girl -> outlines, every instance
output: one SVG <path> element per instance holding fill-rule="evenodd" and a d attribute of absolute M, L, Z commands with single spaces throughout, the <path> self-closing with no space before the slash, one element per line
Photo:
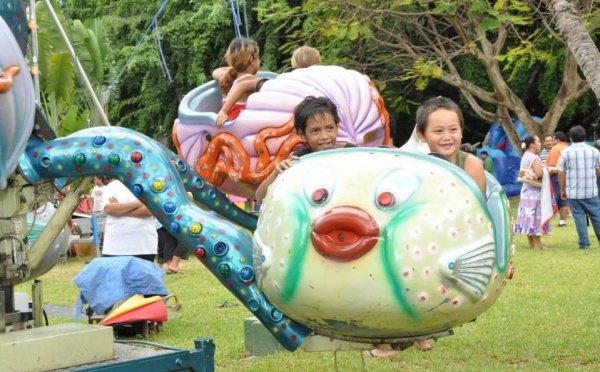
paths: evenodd
<path fill-rule="evenodd" d="M 464 121 L 462 113 L 458 105 L 448 98 L 442 96 L 430 99 L 424 103 L 418 108 L 416 116 L 417 134 L 420 140 L 427 143 L 431 152 L 439 153 L 447 157 L 449 161 L 462 169 L 474 179 L 484 195 L 486 186 L 483 165 L 480 159 L 459 149 L 461 144 Z"/>
<path fill-rule="evenodd" d="M 260 67 L 259 48 L 257 44 L 254 40 L 246 38 L 234 38 L 228 48 L 225 59 L 229 66 L 216 69 L 213 73 L 213 78 L 218 81 L 224 97 L 222 107 L 217 116 L 215 123 L 220 128 L 226 121 L 236 119 L 242 110 L 246 107 L 246 103 L 249 96 L 253 92 L 258 79 L 256 75 Z"/>

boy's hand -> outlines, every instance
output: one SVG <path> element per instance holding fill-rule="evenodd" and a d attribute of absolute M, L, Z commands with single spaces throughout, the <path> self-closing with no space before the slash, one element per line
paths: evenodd
<path fill-rule="evenodd" d="M 292 161 L 298 158 L 294 156 L 280 162 L 276 164 L 276 169 L 278 173 L 281 173 L 292 166 Z M 296 158 L 295 159 L 291 159 L 294 158 Z"/>

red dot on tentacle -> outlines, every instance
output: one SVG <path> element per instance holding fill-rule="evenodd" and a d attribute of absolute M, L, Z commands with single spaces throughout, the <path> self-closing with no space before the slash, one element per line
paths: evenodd
<path fill-rule="evenodd" d="M 181 215 L 177 215 L 176 218 L 177 220 L 181 220 L 182 218 L 182 216 Z"/>
<path fill-rule="evenodd" d="M 191 190 L 192 193 L 194 193 L 198 190 L 197 189 L 196 187 L 192 187 Z"/>
<path fill-rule="evenodd" d="M 204 236 L 200 236 L 199 240 L 201 241 L 199 242 L 205 242 L 206 238 Z"/>
<path fill-rule="evenodd" d="M 127 178 L 132 178 L 133 175 L 132 172 L 127 172 L 126 175 Z"/>
<path fill-rule="evenodd" d="M 230 279 L 228 282 L 227 280 L 227 285 L 232 286 L 233 284 L 233 283 Z"/>
<path fill-rule="evenodd" d="M 113 149 L 114 148 L 114 144 L 110 143 L 107 145 L 108 150 L 109 149 Z"/>
<path fill-rule="evenodd" d="M 98 158 L 99 160 L 103 158 L 103 155 L 101 154 L 97 154 L 96 158 L 97 156 L 97 160 Z"/>
<path fill-rule="evenodd" d="M 164 215 L 165 214 L 161 211 L 160 211 L 157 213 L 158 217 L 163 217 Z"/>
<path fill-rule="evenodd" d="M 192 173 L 189 173 L 188 175 L 188 179 L 192 179 L 194 177 Z"/>
<path fill-rule="evenodd" d="M 81 147 L 86 147 L 87 145 L 87 143 L 86 142 L 82 142 L 81 145 Z"/>
<path fill-rule="evenodd" d="M 167 196 L 173 196 L 174 194 L 175 193 L 171 190 L 170 191 L 169 190 L 167 194 L 169 195 Z"/>
<path fill-rule="evenodd" d="M 143 178 L 146 179 L 150 178 L 149 177 L 149 174 L 146 172 L 143 173 Z"/>
<path fill-rule="evenodd" d="M 34 151 L 32 155 L 33 155 L 33 158 L 37 158 L 38 156 L 38 152 L 36 151 Z"/>
<path fill-rule="evenodd" d="M 142 168 L 141 167 L 141 164 L 137 163 L 139 164 L 135 164 L 135 168 L 138 169 Z"/>
<path fill-rule="evenodd" d="M 80 166 L 78 166 L 75 168 L 76 172 L 81 172 L 82 171 L 82 167 Z"/>
<path fill-rule="evenodd" d="M 234 249 L 237 251 L 239 251 L 239 245 L 234 245 Z"/>
<path fill-rule="evenodd" d="M 138 140 L 135 140 L 134 143 L 134 144 L 138 146 L 142 143 Z"/>
<path fill-rule="evenodd" d="M 50 150 L 54 147 L 52 145 L 48 145 L 46 148 L 48 150 Z"/>
<path fill-rule="evenodd" d="M 218 207 L 218 212 L 221 213 L 223 212 L 223 207 L 219 206 L 221 207 Z"/>
<path fill-rule="evenodd" d="M 221 234 L 225 234 L 225 230 L 223 229 L 218 229 L 218 232 Z"/>
<path fill-rule="evenodd" d="M 66 140 L 62 140 L 64 141 L 61 141 L 61 145 L 64 145 L 65 146 L 69 144 L 70 143 Z"/>
<path fill-rule="evenodd" d="M 281 325 L 281 329 L 284 330 L 288 327 L 287 326 L 285 323 Z"/>
<path fill-rule="evenodd" d="M 104 167 L 105 171 L 108 171 L 106 172 L 110 171 L 110 167 L 108 165 Z"/>
<path fill-rule="evenodd" d="M 292 341 L 294 341 L 298 338 L 297 337 L 296 335 L 292 335 L 291 338 Z"/>

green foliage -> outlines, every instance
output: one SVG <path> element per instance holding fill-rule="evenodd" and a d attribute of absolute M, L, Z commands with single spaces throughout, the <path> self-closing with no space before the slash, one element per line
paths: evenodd
<path fill-rule="evenodd" d="M 42 107 L 51 126 L 61 135 L 66 135 L 84 128 L 89 122 L 93 125 L 95 117 L 88 98 L 83 94 L 81 85 L 75 64 L 65 44 L 46 7 L 45 3 L 37 1 L 35 10 L 38 23 L 38 38 L 39 42 L 38 59 L 40 74 L 40 84 Z M 101 23 L 96 20 L 88 20 L 85 24 L 77 19 L 67 22 L 61 9 L 54 3 L 53 8 L 57 14 L 64 30 L 67 34 L 78 58 L 91 83 L 100 91 L 105 77 L 105 66 L 107 45 Z"/>

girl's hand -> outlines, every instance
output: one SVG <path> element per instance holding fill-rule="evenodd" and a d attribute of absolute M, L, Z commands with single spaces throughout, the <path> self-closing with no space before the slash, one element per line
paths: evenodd
<path fill-rule="evenodd" d="M 222 110 L 219 112 L 215 121 L 217 128 L 221 128 L 223 125 L 228 119 L 228 117 L 227 113 Z"/>

